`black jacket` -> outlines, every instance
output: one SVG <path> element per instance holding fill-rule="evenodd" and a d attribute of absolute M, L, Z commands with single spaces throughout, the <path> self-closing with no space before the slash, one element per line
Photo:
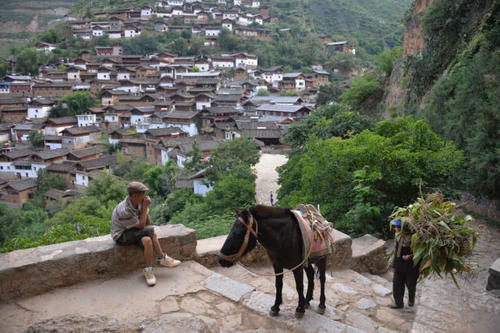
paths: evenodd
<path fill-rule="evenodd" d="M 404 272 L 408 272 L 414 270 L 418 270 L 418 268 L 414 267 L 413 258 L 407 260 L 403 260 L 402 256 L 406 255 L 413 254 L 411 247 L 412 246 L 404 246 L 401 248 L 401 252 L 399 256 L 398 255 L 398 251 L 399 241 L 396 241 L 395 248 L 393 264 L 393 268 L 397 271 Z"/>

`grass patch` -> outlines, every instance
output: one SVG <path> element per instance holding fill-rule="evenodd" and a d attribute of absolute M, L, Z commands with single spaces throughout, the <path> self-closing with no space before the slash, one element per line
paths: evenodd
<path fill-rule="evenodd" d="M 16 22 L 21 24 L 28 25 L 32 20 L 35 15 L 34 13 L 16 12 L 0 12 L 0 22 Z"/>
<path fill-rule="evenodd" d="M 39 0 L 35 1 L 31 0 L 16 0 L 14 1 L 4 1 L 0 2 L 0 9 L 4 10 L 21 9 L 51 9 L 60 7 L 65 8 L 72 8 L 79 0 L 56 0 L 58 1 L 50 0 Z"/>
<path fill-rule="evenodd" d="M 50 22 L 54 20 L 59 19 L 62 17 L 58 15 L 48 15 L 42 14 L 44 15 L 40 15 L 39 20 L 39 27 L 44 27 L 48 25 L 49 23 Z"/>
<path fill-rule="evenodd" d="M 16 47 L 22 46 L 25 45 L 25 42 L 20 40 L 21 41 L 16 41 L 0 40 L 2 47 L 0 47 L 0 57 L 2 58 L 6 58 L 10 56 L 10 49 Z"/>
<path fill-rule="evenodd" d="M 3 39 L 32 39 L 36 37 L 37 33 L 33 32 L 23 31 L 24 32 L 8 33 L 0 32 L 0 38 Z"/>

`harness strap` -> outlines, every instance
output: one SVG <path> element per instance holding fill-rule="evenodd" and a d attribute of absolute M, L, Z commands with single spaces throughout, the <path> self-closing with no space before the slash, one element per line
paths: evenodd
<path fill-rule="evenodd" d="M 248 245 L 250 234 L 251 232 L 255 237 L 258 242 L 257 237 L 258 225 L 259 224 L 255 223 L 257 232 L 256 230 L 255 232 L 252 227 L 253 227 L 254 221 L 253 215 L 249 212 L 250 220 L 248 224 L 240 217 L 238 217 L 238 221 L 243 224 L 246 228 L 247 229 L 244 238 L 242 245 L 237 253 L 230 255 L 225 255 L 219 252 L 219 256 L 223 258 L 223 259 L 234 263 L 237 260 L 242 256 L 246 249 Z"/>

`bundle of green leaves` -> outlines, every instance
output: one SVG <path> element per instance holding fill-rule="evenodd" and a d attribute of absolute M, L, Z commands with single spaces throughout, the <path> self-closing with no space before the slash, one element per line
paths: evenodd
<path fill-rule="evenodd" d="M 473 263 L 467 261 L 466 256 L 471 253 L 476 243 L 478 232 L 470 225 L 474 222 L 472 217 L 461 212 L 454 202 L 446 201 L 441 193 L 431 193 L 424 198 L 422 193 L 416 202 L 406 207 L 399 208 L 391 215 L 391 219 L 400 219 L 403 223 L 403 228 L 406 224 L 412 233 L 411 243 L 415 264 L 420 263 L 420 278 L 424 279 L 432 273 L 442 278 L 442 274 L 451 276 L 458 289 L 459 287 L 455 274 L 472 273 Z"/>

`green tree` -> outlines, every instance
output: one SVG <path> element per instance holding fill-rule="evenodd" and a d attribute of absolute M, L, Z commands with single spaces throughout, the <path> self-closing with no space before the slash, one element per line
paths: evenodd
<path fill-rule="evenodd" d="M 158 43 L 155 37 L 144 35 L 146 34 L 141 34 L 141 35 L 131 38 L 122 42 L 123 50 L 124 55 L 133 55 L 142 54 L 140 55 L 150 54 L 158 52 Z"/>
<path fill-rule="evenodd" d="M 38 74 L 38 68 L 43 62 L 42 58 L 42 54 L 34 48 L 25 48 L 19 52 L 16 56 L 16 70 L 18 73 L 35 75 Z"/>
<path fill-rule="evenodd" d="M 237 139 L 228 141 L 221 144 L 212 154 L 209 163 L 210 172 L 209 172 L 212 179 L 217 179 L 240 166 L 252 167 L 259 161 L 260 156 L 256 146 L 249 138 L 239 138 Z"/>
<path fill-rule="evenodd" d="M 101 176 L 100 176 L 92 181 L 87 189 L 86 194 L 91 197 L 96 198 L 102 205 L 106 205 L 110 201 L 116 202 L 120 202 L 127 196 L 126 183 L 122 180 L 106 172 L 102 172 Z"/>
<path fill-rule="evenodd" d="M 376 106 L 382 99 L 384 91 L 380 82 L 376 75 L 372 73 L 368 73 L 357 77 L 351 82 L 351 87 L 342 94 L 341 101 L 351 106 L 355 110 L 373 114 Z"/>
<path fill-rule="evenodd" d="M 366 129 L 374 129 L 374 122 L 368 117 L 352 110 L 349 106 L 342 104 L 334 104 L 332 105 L 322 106 L 316 109 L 306 118 L 297 123 L 291 125 L 285 136 L 285 142 L 289 144 L 294 148 L 300 150 L 304 150 L 308 142 L 312 137 L 316 137 L 320 139 L 328 139 L 332 137 L 337 137 L 346 138 L 359 133 Z"/>
<path fill-rule="evenodd" d="M 375 65 L 377 70 L 383 73 L 388 77 L 391 75 L 394 63 L 399 60 L 402 56 L 402 47 L 396 45 L 396 47 L 389 49 L 384 50 L 381 54 L 375 55 L 374 60 Z"/>
<path fill-rule="evenodd" d="M 37 191 L 38 195 L 42 196 L 46 192 L 51 189 L 65 190 L 65 183 L 64 179 L 53 174 L 48 173 L 46 169 L 39 169 L 37 176 Z"/>
<path fill-rule="evenodd" d="M 332 56 L 331 56 L 325 64 L 325 68 L 332 73 L 336 70 L 341 72 L 346 73 L 350 72 L 356 69 L 360 66 L 360 61 L 356 56 L 351 53 L 347 52 L 339 52 Z"/>
<path fill-rule="evenodd" d="M 260 88 L 259 90 L 258 88 L 257 95 L 258 96 L 270 96 L 270 94 L 268 90 L 266 89 Z"/>
<path fill-rule="evenodd" d="M 94 104 L 94 101 L 88 92 L 77 92 L 65 95 L 59 103 L 55 107 L 51 109 L 51 117 L 55 117 L 74 116 L 81 114 Z"/>
<path fill-rule="evenodd" d="M 213 189 L 207 194 L 205 202 L 211 211 L 219 213 L 231 208 L 246 208 L 254 204 L 255 204 L 255 176 L 248 167 L 245 170 L 246 175 L 242 175 L 242 169 L 221 177 L 217 180 Z"/>
<path fill-rule="evenodd" d="M 225 51 L 235 51 L 238 49 L 240 42 L 239 38 L 235 36 L 228 30 L 224 28 L 222 28 L 218 36 L 218 43 L 220 48 Z"/>
<path fill-rule="evenodd" d="M 43 148 L 45 144 L 44 141 L 44 136 L 42 132 L 40 132 L 42 131 L 32 130 L 29 135 L 28 138 L 29 142 L 36 148 Z"/>
<path fill-rule="evenodd" d="M 385 233 L 386 221 L 394 206 L 405 206 L 417 197 L 420 181 L 425 188 L 446 188 L 463 161 L 462 153 L 456 150 L 455 146 L 438 138 L 424 121 L 415 121 L 410 117 L 379 122 L 375 132 L 366 130 L 350 138 L 333 138 L 326 140 L 320 140 L 313 137 L 308 143 L 306 153 L 293 155 L 287 163 L 279 169 L 281 187 L 278 192 L 279 204 L 289 207 L 294 207 L 300 203 L 319 204 L 323 215 L 341 230 L 358 235 L 369 231 L 381 235 Z"/>
<path fill-rule="evenodd" d="M 320 85 L 317 100 L 317 104 L 319 105 L 323 105 L 327 104 L 331 102 L 335 102 L 340 100 L 340 97 L 344 91 L 337 83 L 330 83 L 332 84 L 324 85 Z"/>
<path fill-rule="evenodd" d="M 169 193 L 174 190 L 175 180 L 176 175 L 178 171 L 178 166 L 177 168 L 170 160 L 165 166 L 153 166 L 147 170 L 144 174 L 142 178 L 145 184 L 147 184 L 151 191 L 151 195 L 155 197 L 165 199 Z"/>
<path fill-rule="evenodd" d="M 186 154 L 187 159 L 184 163 L 184 166 L 188 171 L 193 172 L 197 172 L 201 170 L 206 167 L 206 162 L 205 164 L 202 160 L 203 157 L 199 148 L 199 145 L 195 140 L 192 145 L 192 151 Z"/>
<path fill-rule="evenodd" d="M 283 90 L 280 92 L 280 96 L 298 96 L 298 92 L 295 90 Z"/>
<path fill-rule="evenodd" d="M 7 75 L 8 70 L 8 66 L 3 59 L 0 58 L 0 77 L 2 77 L 2 78 L 6 75 Z"/>

